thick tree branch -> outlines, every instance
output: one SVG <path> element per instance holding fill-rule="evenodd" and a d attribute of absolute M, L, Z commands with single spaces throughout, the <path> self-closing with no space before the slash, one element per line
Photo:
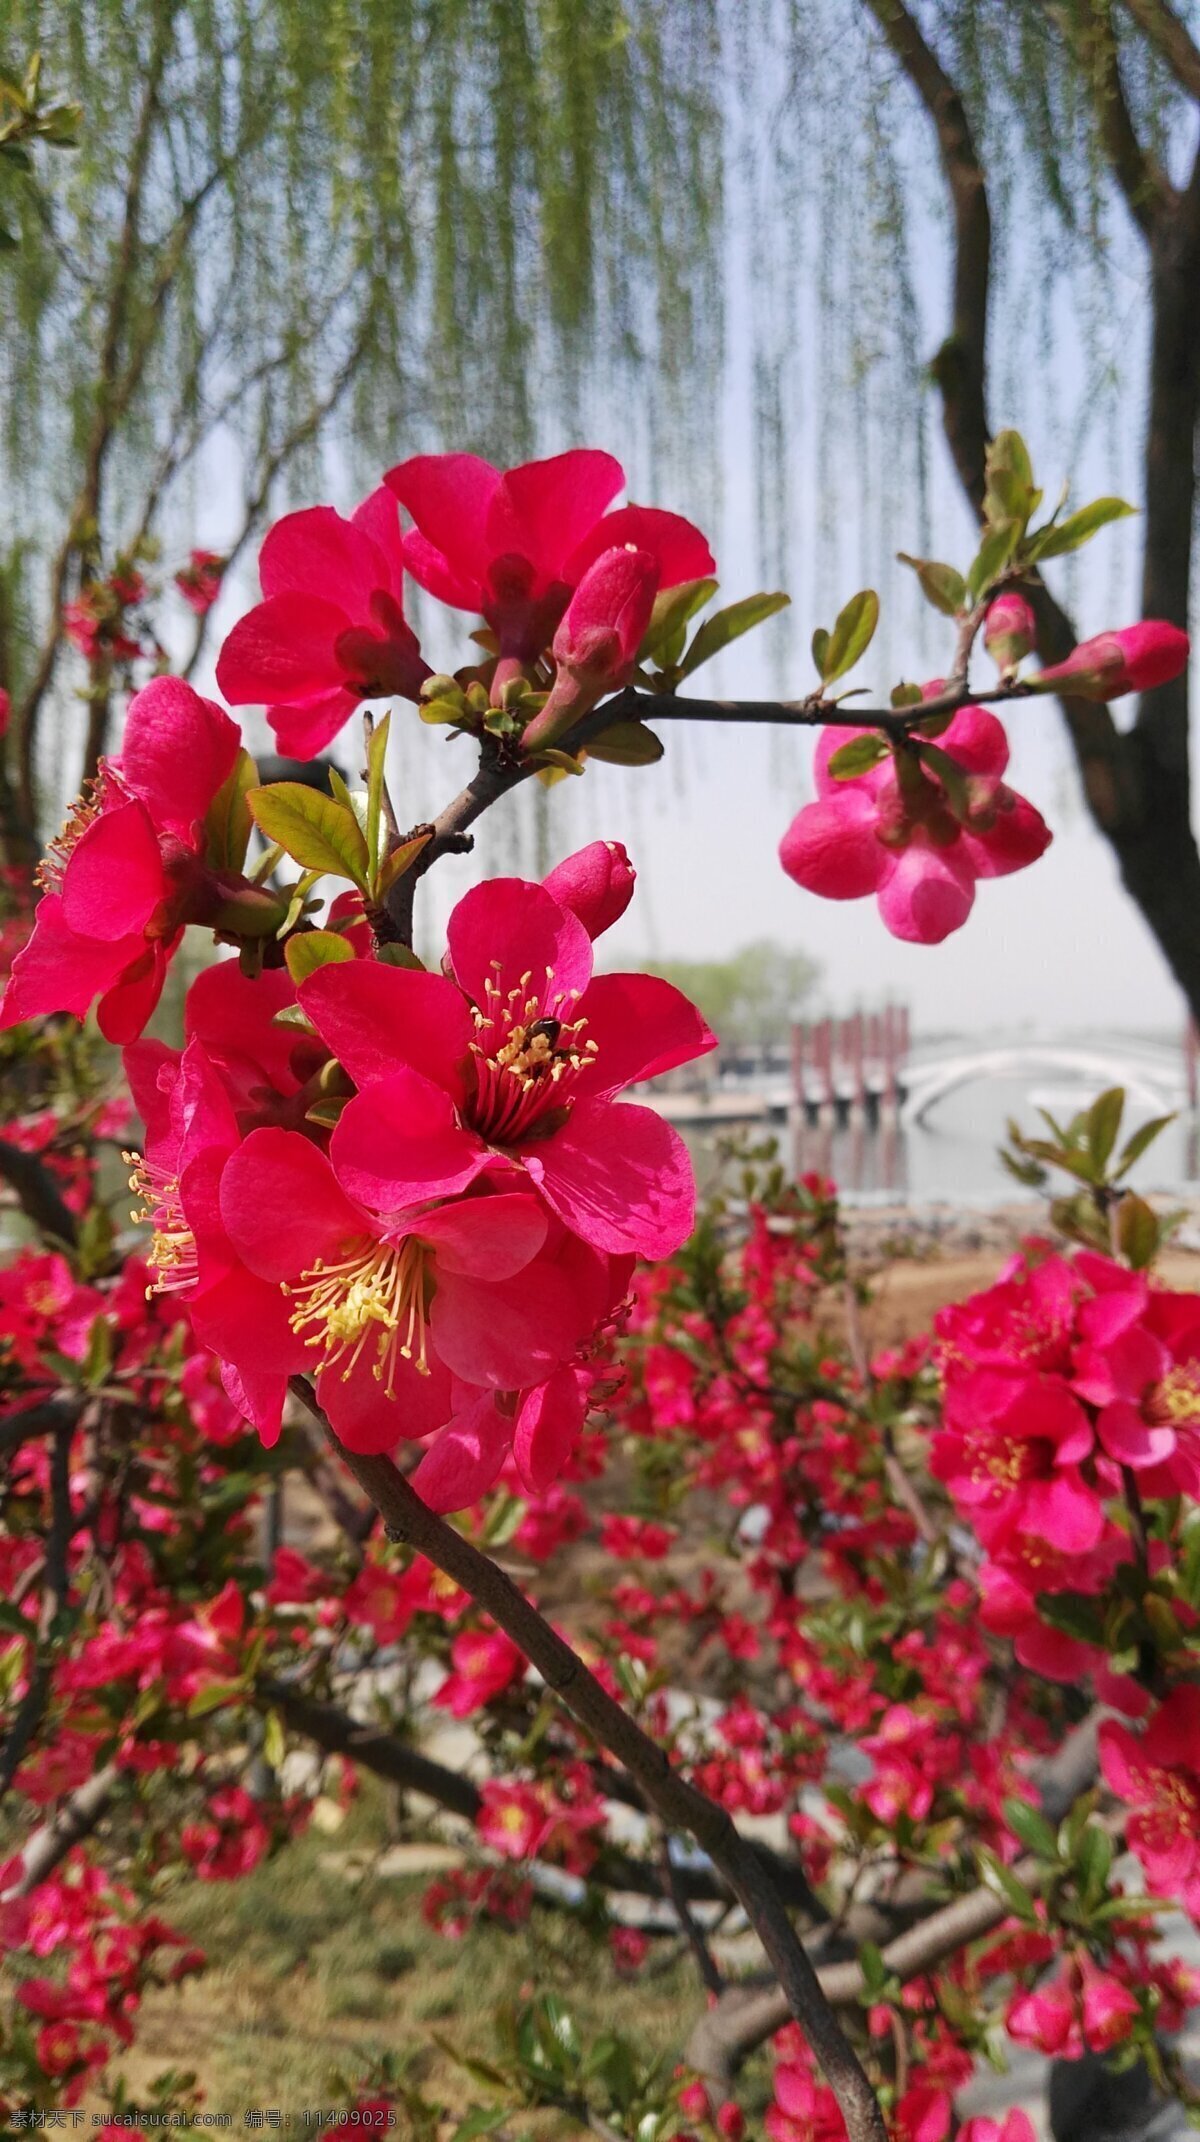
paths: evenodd
<path fill-rule="evenodd" d="M 1200 103 L 1200 48 L 1183 22 L 1164 0 L 1123 0 L 1123 4 L 1166 63 L 1181 88 Z"/>
<path fill-rule="evenodd" d="M 65 1202 L 53 1175 L 38 1155 L 0 1138 L 0 1177 L 11 1189 L 22 1212 L 43 1235 L 71 1247 L 78 1241 L 78 1224 L 75 1216 Z"/>
<path fill-rule="evenodd" d="M 501 1569 L 426 1506 L 388 1458 L 353 1454 L 338 1443 L 305 1379 L 295 1377 L 291 1388 L 324 1427 L 331 1444 L 378 1508 L 392 1536 L 406 1541 L 463 1586 L 515 1643 L 589 1734 L 627 1769 L 663 1821 L 673 1829 L 690 1832 L 728 1881 L 757 1931 L 788 2000 L 790 2012 L 801 2027 L 842 2110 L 851 2142 L 885 2142 L 885 2127 L 874 2090 L 817 1983 L 815 1971 L 768 1876 L 729 1816 L 674 1770 L 667 1755 L 614 1700 Z"/>
<path fill-rule="evenodd" d="M 1104 152 L 1132 217 L 1146 237 L 1151 238 L 1159 218 L 1171 208 L 1175 195 L 1164 171 L 1139 139 L 1125 91 L 1116 32 L 1110 7 L 1099 0 L 1067 0 L 1067 4 L 1055 7 L 1054 14 L 1087 83 Z"/>
<path fill-rule="evenodd" d="M 942 394 L 946 435 L 963 487 L 977 512 L 981 511 L 985 488 L 985 461 L 989 430 L 986 409 L 986 341 L 991 252 L 991 221 L 985 180 L 963 99 L 901 0 L 863 0 L 918 95 L 935 128 L 940 158 L 950 193 L 955 228 L 951 331 L 932 365 Z"/>

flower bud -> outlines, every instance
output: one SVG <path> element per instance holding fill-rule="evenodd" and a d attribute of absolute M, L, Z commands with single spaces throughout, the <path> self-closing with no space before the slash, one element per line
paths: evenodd
<path fill-rule="evenodd" d="M 1190 647 L 1188 634 L 1167 621 L 1149 620 L 1117 631 L 1105 632 L 1079 644 L 1066 660 L 1043 670 L 1037 680 L 1037 689 L 1056 689 L 1062 684 L 1070 694 L 1098 701 L 1109 701 L 1134 691 L 1149 690 L 1177 678 L 1187 664 Z"/>
<path fill-rule="evenodd" d="M 622 843 L 598 840 L 569 856 L 543 880 L 544 887 L 560 906 L 575 914 L 593 940 L 614 924 L 627 909 L 632 897 L 636 874 Z"/>
<path fill-rule="evenodd" d="M 1014 674 L 1021 660 L 1032 651 L 1036 641 L 1036 623 L 1032 609 L 1025 597 L 1014 590 L 1001 594 L 989 605 L 984 622 L 984 643 L 1003 678 Z"/>
<path fill-rule="evenodd" d="M 605 550 L 584 573 L 559 624 L 551 648 L 559 670 L 546 705 L 525 733 L 525 747 L 536 751 L 555 743 L 607 693 L 626 683 L 649 624 L 660 578 L 659 561 L 650 553 L 629 545 Z"/>

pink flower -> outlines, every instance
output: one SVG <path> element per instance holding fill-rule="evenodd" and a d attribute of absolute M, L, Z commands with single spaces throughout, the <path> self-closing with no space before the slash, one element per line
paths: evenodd
<path fill-rule="evenodd" d="M 1149 1288 L 1143 1278 L 1112 1266 L 1118 1281 L 1080 1313 L 1083 1330 L 1097 1334 L 1096 1343 L 1083 1345 L 1076 1354 L 1073 1388 L 1099 1410 L 1096 1426 L 1098 1439 L 1110 1457 L 1139 1474 L 1143 1492 L 1153 1498 L 1181 1493 L 1200 1498 L 1200 1297 Z M 1105 1260 L 1088 1259 L 1089 1270 L 1100 1270 Z"/>
<path fill-rule="evenodd" d="M 361 1193 L 362 1173 L 347 1161 L 339 1124 L 327 1158 L 300 1132 L 256 1129 L 225 1162 L 219 1178 L 220 1226 L 248 1274 L 277 1292 L 270 1328 L 243 1310 L 236 1286 L 206 1293 L 192 1312 L 198 1336 L 244 1376 L 314 1370 L 322 1405 L 347 1448 L 377 1452 L 445 1431 L 413 1479 L 425 1499 L 440 1508 L 464 1507 L 486 1490 L 500 1469 L 512 1439 L 513 1421 L 496 1410 L 495 1395 L 537 1383 L 569 1360 L 607 1307 L 608 1263 L 567 1234 L 529 1193 L 481 1192 L 433 1207 Z M 409 1112 L 408 1133 L 419 1138 L 421 1125 Z"/>
<path fill-rule="evenodd" d="M 965 2122 L 958 2132 L 958 2142 L 1037 2142 L 1036 2134 L 1027 2114 L 1018 2108 L 1012 2108 L 1001 2122 L 984 2115 L 973 2116 Z"/>
<path fill-rule="evenodd" d="M 1037 689 L 1056 689 L 1061 683 L 1070 694 L 1107 702 L 1131 692 L 1149 690 L 1175 679 L 1186 668 L 1191 645 L 1187 633 L 1171 623 L 1150 619 L 1133 626 L 1100 634 L 1078 645 L 1064 661 L 1042 670 L 1036 681 Z"/>
<path fill-rule="evenodd" d="M 981 708 L 961 708 L 937 745 L 963 770 L 969 806 L 965 822 L 955 816 L 946 790 L 928 770 L 907 760 L 902 770 L 891 756 L 863 774 L 840 781 L 827 770 L 834 751 L 868 730 L 824 728 L 814 761 L 818 800 L 799 811 L 779 846 L 785 872 L 798 884 L 822 897 L 847 900 L 875 893 L 882 920 L 893 935 L 912 942 L 938 943 L 963 924 L 973 904 L 976 879 L 1010 874 L 1038 859 L 1052 837 L 1036 809 L 1001 781 L 1009 751 L 1001 723 Z"/>
<path fill-rule="evenodd" d="M 1014 590 L 998 595 L 988 607 L 984 623 L 984 644 L 1003 676 L 1014 674 L 1020 662 L 1036 645 L 1036 621 L 1031 607 L 1025 597 Z"/>
<path fill-rule="evenodd" d="M 1200 1915 L 1200 1688 L 1190 1684 L 1175 1688 L 1158 1708 L 1144 1733 L 1137 1737 L 1121 1723 L 1106 1720 L 1099 1732 L 1101 1770 L 1110 1789 L 1135 1810 L 1126 1826 L 1127 1841 L 1142 1863 L 1151 1892 L 1180 1899 L 1193 1916 Z"/>
<path fill-rule="evenodd" d="M 569 602 L 551 644 L 557 672 L 546 703 L 524 732 L 523 743 L 529 751 L 554 743 L 608 693 L 623 687 L 629 680 L 651 617 L 660 579 L 659 561 L 648 552 L 629 545 L 604 551 L 585 572 Z"/>
<path fill-rule="evenodd" d="M 188 564 L 174 575 L 174 583 L 185 601 L 197 616 L 203 616 L 211 609 L 220 592 L 226 561 L 222 555 L 203 549 L 192 549 Z"/>
<path fill-rule="evenodd" d="M 844 2142 L 845 2126 L 833 2092 L 825 2085 L 816 2081 L 806 2068 L 798 2063 L 782 2061 L 776 2066 L 773 2082 L 773 2101 L 765 2114 L 764 2127 L 771 2142 Z"/>
<path fill-rule="evenodd" d="M 559 906 L 574 914 L 593 940 L 618 921 L 630 904 L 637 875 L 622 843 L 598 840 L 571 855 L 548 874 L 542 884 Z"/>
<path fill-rule="evenodd" d="M 397 511 L 388 490 L 379 488 L 346 520 L 331 507 L 315 507 L 287 515 L 270 530 L 260 551 L 259 570 L 264 600 L 239 621 L 224 643 L 217 665 L 218 684 L 231 704 L 265 703 L 279 749 L 286 756 L 311 759 L 329 743 L 362 700 L 397 695 L 416 700 L 430 671 L 403 614 L 403 557 Z"/>
<path fill-rule="evenodd" d="M 600 555 L 631 544 L 657 561 L 660 588 L 710 575 L 715 565 L 704 536 L 682 516 L 630 504 L 614 513 L 605 512 L 624 483 L 624 471 L 613 457 L 599 450 L 579 449 L 501 472 L 473 454 L 417 455 L 388 472 L 385 480 L 417 524 L 402 540 L 405 566 L 422 587 L 450 606 L 482 614 L 498 637 L 502 662 L 526 663 L 544 651 L 574 590 Z"/>
<path fill-rule="evenodd" d="M 694 1213 L 691 1163 L 677 1134 L 653 1110 L 616 1101 L 620 1089 L 705 1053 L 715 1041 L 696 1009 L 673 987 L 649 975 L 592 975 L 592 945 L 583 926 L 539 884 L 502 878 L 477 886 L 455 907 L 447 930 L 453 978 L 367 962 L 345 962 L 319 970 L 299 990 L 302 1007 L 361 1090 L 343 1112 L 331 1148 L 346 1192 L 389 1212 L 461 1192 L 482 1173 L 519 1174 L 581 1240 L 605 1255 L 669 1256 L 688 1236 Z"/>
<path fill-rule="evenodd" d="M 183 1824 L 179 1845 L 201 1881 L 237 1879 L 247 1875 L 268 1851 L 272 1835 L 257 1804 L 242 1787 L 223 1787 L 212 1795 L 208 1803 L 209 1820 Z"/>
<path fill-rule="evenodd" d="M 169 963 L 188 921 L 211 919 L 223 895 L 203 865 L 204 814 L 232 768 L 241 744 L 238 728 L 224 711 L 178 679 L 157 678 L 131 701 L 120 758 L 103 763 L 92 794 L 79 800 L 41 867 L 44 890 L 29 943 L 16 957 L 0 1011 L 0 1029 L 46 1012 L 67 1011 L 81 1017 L 98 994 L 100 1031 L 112 1042 L 129 1042 L 141 1032 L 159 999 Z"/>
<path fill-rule="evenodd" d="M 523 1676 L 526 1662 L 518 1648 L 502 1631 L 477 1629 L 460 1634 L 451 1646 L 452 1671 L 433 1697 L 433 1703 L 460 1719 L 471 1715 Z"/>
<path fill-rule="evenodd" d="M 1080 1467 L 1094 1450 L 1094 1434 L 1088 1415 L 1060 1377 L 984 1368 L 947 1381 L 943 1430 L 933 1437 L 930 1465 L 934 1476 L 946 1482 L 956 1502 L 969 1513 L 985 1544 L 993 1552 L 1007 1537 L 1033 1535 L 1069 1552 L 1085 1554 L 1097 1544 L 1105 1527 L 1102 1499 L 1083 1479 Z"/>

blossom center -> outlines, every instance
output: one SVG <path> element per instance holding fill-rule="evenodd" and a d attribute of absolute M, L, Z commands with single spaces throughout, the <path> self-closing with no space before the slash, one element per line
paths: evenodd
<path fill-rule="evenodd" d="M 488 1141 L 499 1144 L 511 1143 L 555 1129 L 573 1104 L 572 1088 L 580 1070 L 596 1053 L 596 1042 L 583 1039 L 586 1021 L 572 1016 L 580 992 L 559 992 L 549 1013 L 543 1010 L 541 994 L 533 990 L 531 969 L 504 995 L 498 979 L 487 980 L 485 1008 L 472 1007 L 477 1035 L 470 1045 L 475 1067 L 475 1090 L 467 1108 L 472 1127 Z"/>
<path fill-rule="evenodd" d="M 141 1202 L 129 1215 L 135 1224 L 152 1224 L 154 1230 L 146 1258 L 156 1277 L 146 1291 L 147 1300 L 155 1294 L 181 1291 L 195 1283 L 199 1277 L 198 1252 L 195 1236 L 184 1215 L 178 1177 L 158 1163 L 151 1162 L 135 1151 L 122 1152 L 122 1158 L 132 1169 L 128 1185 Z"/>
<path fill-rule="evenodd" d="M 34 874 L 35 883 L 44 891 L 61 894 L 66 869 L 74 850 L 85 831 L 103 812 L 109 799 L 109 791 L 119 787 L 108 763 L 102 758 L 95 776 L 86 781 L 81 792 L 71 805 L 59 831 L 47 844 L 45 853 Z"/>
<path fill-rule="evenodd" d="M 1144 1416 L 1151 1425 L 1162 1426 L 1194 1422 L 1200 1424 L 1200 1363 L 1194 1360 L 1174 1365 L 1162 1380 L 1152 1388 L 1144 1404 Z"/>
<path fill-rule="evenodd" d="M 362 1236 L 344 1245 L 342 1256 L 333 1264 L 320 1259 L 302 1273 L 298 1282 L 283 1289 L 297 1304 L 288 1321 L 308 1346 L 322 1349 L 321 1371 L 342 1363 L 342 1380 L 349 1379 L 365 1349 L 374 1346 L 373 1374 L 389 1398 L 395 1396 L 394 1381 L 398 1359 L 413 1362 L 419 1374 L 430 1374 L 426 1354 L 426 1328 L 432 1285 L 423 1244 L 411 1236 L 396 1244 Z"/>

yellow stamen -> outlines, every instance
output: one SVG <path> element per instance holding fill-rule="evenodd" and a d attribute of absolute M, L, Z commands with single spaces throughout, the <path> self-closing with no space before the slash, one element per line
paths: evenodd
<path fill-rule="evenodd" d="M 430 1293 L 423 1246 L 414 1237 L 395 1244 L 361 1236 L 344 1246 L 341 1258 L 331 1265 L 320 1259 L 284 1292 L 295 1297 L 298 1305 L 288 1320 L 308 1345 L 323 1350 L 322 1371 L 342 1362 L 342 1380 L 348 1380 L 368 1344 L 374 1339 L 376 1357 L 372 1367 L 373 1377 L 384 1384 L 387 1397 L 395 1397 L 394 1378 L 398 1357 L 413 1362 L 419 1374 L 430 1374 L 426 1353 L 426 1325 Z"/>
<path fill-rule="evenodd" d="M 198 1278 L 198 1254 L 194 1233 L 185 1220 L 180 1199 L 178 1179 L 157 1163 L 151 1162 L 135 1151 L 124 1151 L 121 1158 L 132 1168 L 128 1185 L 141 1202 L 129 1215 L 134 1224 L 152 1224 L 154 1229 L 146 1259 L 156 1276 L 152 1285 L 146 1289 L 146 1298 L 188 1287 Z"/>

